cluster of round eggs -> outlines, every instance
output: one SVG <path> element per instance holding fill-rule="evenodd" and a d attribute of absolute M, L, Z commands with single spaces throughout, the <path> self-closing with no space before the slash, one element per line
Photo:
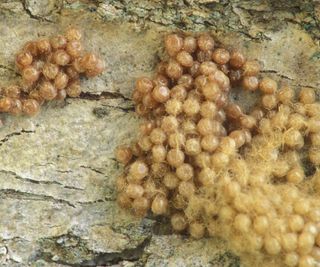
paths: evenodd
<path fill-rule="evenodd" d="M 162 215 L 170 218 L 173 230 L 180 232 L 187 231 L 193 238 L 201 238 L 206 235 L 224 237 L 235 251 L 249 255 L 262 262 L 268 261 L 269 266 L 298 266 L 303 267 L 320 266 L 320 199 L 317 195 L 320 189 L 320 173 L 317 168 L 320 163 L 320 103 L 316 102 L 316 92 L 310 88 L 302 88 L 298 95 L 287 85 L 278 86 L 277 82 L 267 77 L 261 77 L 259 62 L 245 59 L 244 55 L 238 51 L 229 51 L 217 45 L 209 34 L 202 34 L 196 37 L 170 33 L 165 40 L 167 58 L 159 64 L 154 79 L 143 77 L 137 80 L 133 95 L 137 113 L 144 118 L 138 140 L 130 146 L 119 146 L 116 151 L 116 159 L 125 165 L 124 173 L 117 178 L 118 204 L 139 216 L 144 216 L 149 210 L 155 215 Z M 246 112 L 237 104 L 233 102 L 229 94 L 232 87 L 236 90 L 243 89 L 257 95 L 257 104 Z"/>
<path fill-rule="evenodd" d="M 65 99 L 67 96 L 72 97 L 77 97 L 81 94 L 80 79 L 80 75 L 84 74 L 87 77 L 93 77 L 99 75 L 104 69 L 104 62 L 97 55 L 84 51 L 81 41 L 81 32 L 74 28 L 69 28 L 64 35 L 58 35 L 50 39 L 43 39 L 27 42 L 17 54 L 15 63 L 18 70 L 22 77 L 22 82 L 18 85 L 13 85 L 0 89 L 0 113 L 9 113 L 15 115 L 23 114 L 28 115 L 34 115 L 39 112 L 40 107 L 44 102 L 56 99 L 61 100 Z"/>

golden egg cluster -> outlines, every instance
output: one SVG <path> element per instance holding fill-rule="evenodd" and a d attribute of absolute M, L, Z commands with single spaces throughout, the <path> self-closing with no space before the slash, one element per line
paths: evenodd
<path fill-rule="evenodd" d="M 80 31 L 74 28 L 69 28 L 64 35 L 59 35 L 55 36 L 50 39 L 45 38 L 33 41 L 27 42 L 17 54 L 15 62 L 17 68 L 22 77 L 20 84 L 9 86 L 5 88 L 0 88 L 0 113 L 9 113 L 15 115 L 25 114 L 26 115 L 34 115 L 39 112 L 40 107 L 45 101 L 58 100 L 62 100 L 68 97 L 77 97 L 81 94 L 80 80 L 80 76 L 84 75 L 89 78 L 99 75 L 104 69 L 104 64 L 103 60 L 93 53 L 85 52 L 81 41 L 82 35 Z"/>
<path fill-rule="evenodd" d="M 304 267 L 319 266 L 320 262 L 320 173 L 318 169 L 320 162 L 320 105 L 312 88 L 302 88 L 298 94 L 286 84 L 280 85 L 270 77 L 260 77 L 260 63 L 247 59 L 240 51 L 229 51 L 217 44 L 209 34 L 202 34 L 196 37 L 179 34 L 170 34 L 164 39 L 167 56 L 159 65 L 153 78 L 142 77 L 137 80 L 133 95 L 137 114 L 144 118 L 137 142 L 128 146 L 119 146 L 116 151 L 116 159 L 125 165 L 124 173 L 117 179 L 118 202 L 121 207 L 131 210 L 136 216 L 144 216 L 148 212 L 169 217 L 174 231 L 187 232 L 196 239 L 206 236 L 220 236 L 229 241 L 230 246 L 240 255 L 249 254 L 262 261 L 270 260 L 270 266 L 295 266 Z M 229 94 L 231 89 L 251 91 L 257 95 L 257 104 L 245 112 L 241 106 L 233 102 Z"/>

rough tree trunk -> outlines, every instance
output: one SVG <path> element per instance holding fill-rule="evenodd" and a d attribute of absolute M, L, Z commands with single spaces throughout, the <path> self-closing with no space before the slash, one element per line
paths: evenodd
<path fill-rule="evenodd" d="M 150 75 L 162 51 L 162 38 L 165 32 L 177 29 L 192 31 L 212 31 L 220 41 L 231 47 L 241 47 L 250 58 L 257 58 L 264 63 L 264 72 L 297 86 L 319 87 L 320 56 L 319 39 L 320 4 L 316 1 L 260 0 L 256 1 L 224 0 L 119 0 L 90 1 L 56 0 L 0 0 L 0 77 L 2 86 L 19 78 L 14 68 L 13 58 L 16 51 L 28 40 L 61 32 L 70 25 L 77 25 L 84 33 L 84 41 L 87 48 L 103 55 L 108 67 L 107 71 L 97 78 L 83 82 L 84 95 L 76 99 L 69 99 L 63 103 L 52 103 L 45 106 L 40 114 L 33 118 L 3 116 L 6 125 L 0 129 L 0 266 L 120 266 L 241 266 L 239 258 L 225 249 L 222 241 L 218 239 L 204 239 L 196 241 L 171 233 L 165 221 L 157 222 L 152 217 L 139 221 L 118 208 L 115 202 L 114 179 L 121 171 L 113 156 L 113 149 L 117 144 L 127 142 L 134 138 L 138 121 L 133 112 L 130 96 L 135 78 L 143 74 Z"/>

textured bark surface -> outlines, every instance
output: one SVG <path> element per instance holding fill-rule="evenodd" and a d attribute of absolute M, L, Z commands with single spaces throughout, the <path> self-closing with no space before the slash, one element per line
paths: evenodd
<path fill-rule="evenodd" d="M 13 56 L 22 44 L 28 40 L 61 32 L 70 25 L 75 25 L 84 31 L 84 41 L 86 48 L 99 52 L 107 63 L 107 71 L 94 80 L 83 80 L 83 93 L 80 98 L 47 104 L 38 116 L 31 118 L 2 116 L 6 124 L 0 130 L 0 266 L 220 266 L 241 266 L 238 257 L 226 250 L 223 241 L 216 239 L 191 240 L 185 237 L 172 234 L 166 222 L 150 218 L 138 220 L 118 208 L 115 202 L 114 179 L 122 170 L 113 157 L 114 147 L 121 143 L 129 143 L 136 135 L 138 119 L 134 114 L 130 96 L 135 78 L 143 74 L 150 75 L 162 52 L 162 42 L 164 33 L 177 29 L 191 31 L 212 31 L 217 39 L 229 47 L 241 47 L 248 57 L 260 59 L 264 66 L 264 72 L 284 82 L 297 86 L 319 87 L 320 57 L 320 5 L 318 1 L 303 1 L 271 0 L 267 1 L 171 0 L 122 0 L 118 1 L 28 0 L 20 1 L 0 0 L 0 76 L 1 86 L 13 82 L 20 77 L 15 70 Z M 254 96 L 243 94 L 237 97 L 240 102 L 248 102 Z"/>

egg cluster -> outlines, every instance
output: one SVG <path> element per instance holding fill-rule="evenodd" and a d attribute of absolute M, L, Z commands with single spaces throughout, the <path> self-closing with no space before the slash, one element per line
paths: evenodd
<path fill-rule="evenodd" d="M 153 79 L 143 77 L 137 80 L 133 95 L 137 114 L 145 119 L 141 125 L 139 140 L 130 146 L 119 146 L 116 151 L 116 159 L 126 166 L 124 172 L 117 180 L 118 202 L 120 206 L 131 211 L 138 216 L 144 216 L 149 210 L 155 215 L 162 215 L 170 218 L 172 227 L 177 232 L 187 231 L 194 239 L 206 236 L 220 236 L 227 240 L 233 249 L 240 254 L 249 254 L 262 261 L 269 259 L 271 266 L 277 266 L 276 261 L 281 259 L 281 265 L 307 267 L 320 265 L 320 173 L 318 169 L 320 162 L 320 103 L 316 102 L 315 90 L 302 87 L 298 95 L 287 85 L 278 86 L 277 82 L 267 77 L 261 77 L 259 63 L 245 58 L 239 51 L 229 51 L 217 44 L 209 34 L 202 34 L 196 37 L 170 33 L 165 39 L 167 58 L 160 63 Z M 229 93 L 231 88 L 250 91 L 257 95 L 257 104 L 245 113 L 241 106 L 233 102 Z"/>
<path fill-rule="evenodd" d="M 50 101 L 55 99 L 62 100 L 68 97 L 77 97 L 81 94 L 80 77 L 82 74 L 89 78 L 99 75 L 104 69 L 104 62 L 97 55 L 84 51 L 81 41 L 82 36 L 80 31 L 74 28 L 69 28 L 64 35 L 58 35 L 50 39 L 43 39 L 27 42 L 17 54 L 15 62 L 17 68 L 22 77 L 22 80 L 19 85 L 12 85 L 5 88 L 0 88 L 0 113 L 9 113 L 15 115 L 23 114 L 28 115 L 35 115 L 39 110 L 41 105 L 46 101 Z"/>

